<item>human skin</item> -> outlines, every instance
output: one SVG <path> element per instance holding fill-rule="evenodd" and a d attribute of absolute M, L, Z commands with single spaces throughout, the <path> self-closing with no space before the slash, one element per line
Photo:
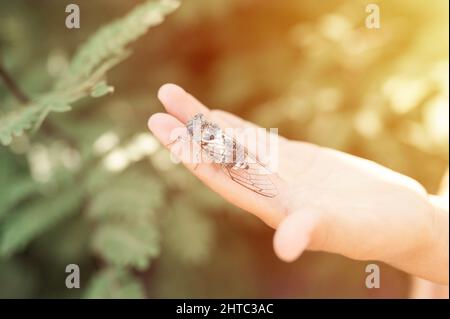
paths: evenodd
<path fill-rule="evenodd" d="M 275 252 L 280 259 L 288 262 L 297 259 L 305 249 L 340 254 L 356 260 L 376 260 L 387 263 L 411 274 L 436 282 L 448 285 L 449 237 L 448 207 L 440 203 L 438 198 L 428 195 L 424 188 L 416 181 L 373 162 L 331 149 L 304 142 L 294 141 L 279 137 L 279 161 L 276 184 L 280 194 L 272 198 L 265 197 L 245 188 L 231 180 L 217 164 L 203 163 L 197 165 L 181 158 L 186 167 L 209 187 L 231 203 L 257 216 L 268 225 L 276 229 L 273 242 Z M 158 113 L 151 116 L 148 122 L 149 128 L 164 146 L 173 143 L 173 132 L 179 129 L 197 113 L 201 113 L 224 128 L 247 128 L 256 126 L 224 111 L 210 110 L 181 88 L 173 84 L 164 84 L 157 95 L 168 113 Z"/>

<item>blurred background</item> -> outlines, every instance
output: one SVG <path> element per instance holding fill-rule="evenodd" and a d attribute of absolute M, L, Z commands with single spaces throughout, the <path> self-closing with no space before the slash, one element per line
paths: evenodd
<path fill-rule="evenodd" d="M 284 136 L 342 150 L 375 161 L 420 181 L 430 193 L 436 193 L 448 165 L 449 108 L 448 99 L 448 1 L 380 1 L 380 29 L 370 29 L 365 26 L 367 1 L 328 1 L 186 0 L 159 25 L 139 34 L 139 38 L 131 44 L 132 54 L 107 73 L 108 84 L 114 87 L 114 93 L 97 98 L 85 97 L 56 112 L 40 112 L 34 131 L 22 122 L 29 103 L 58 87 L 62 74 L 71 76 L 71 60 L 74 54 L 100 27 L 126 15 L 145 1 L 112 1 L 0 0 L 0 64 L 27 98 L 22 102 L 0 80 L 0 131 L 11 128 L 15 135 L 0 148 L 0 298 L 142 297 L 147 298 L 189 297 L 388 298 L 407 298 L 410 281 L 408 276 L 386 265 L 381 265 L 381 289 L 365 288 L 365 262 L 357 262 L 333 254 L 307 253 L 295 263 L 286 264 L 276 259 L 272 249 L 273 230 L 254 217 L 228 204 L 206 188 L 180 166 L 171 163 L 168 154 L 146 129 L 147 117 L 163 109 L 156 97 L 157 88 L 165 82 L 178 83 L 210 107 L 227 110 L 265 127 L 277 127 Z M 67 264 L 78 264 L 81 271 L 81 289 L 66 289 L 65 270 Z M 80 29 L 67 29 L 65 6 L 70 3 L 79 4 L 81 12 Z M 110 92 L 103 82 L 91 95 Z M 109 48 L 106 41 L 95 49 L 98 55 Z M 109 28 L 116 31 L 128 25 L 116 25 Z"/>

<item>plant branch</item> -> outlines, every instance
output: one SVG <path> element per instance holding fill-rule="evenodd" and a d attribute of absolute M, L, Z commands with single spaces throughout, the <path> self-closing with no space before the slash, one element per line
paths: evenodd
<path fill-rule="evenodd" d="M 29 98 L 23 93 L 17 84 L 4 68 L 0 63 L 0 78 L 4 81 L 5 85 L 18 101 L 22 103 L 26 103 L 29 102 Z"/>

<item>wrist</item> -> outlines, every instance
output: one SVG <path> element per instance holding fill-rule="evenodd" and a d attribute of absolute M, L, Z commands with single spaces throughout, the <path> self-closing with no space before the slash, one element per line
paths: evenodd
<path fill-rule="evenodd" d="M 448 285 L 449 263 L 449 222 L 448 207 L 443 202 L 442 198 L 430 195 L 428 198 L 428 209 L 424 210 L 426 225 L 423 225 L 422 232 L 416 236 L 420 239 L 412 244 L 410 249 L 403 254 L 401 254 L 394 260 L 388 261 L 388 263 L 413 275 L 442 284 Z"/>
<path fill-rule="evenodd" d="M 448 285 L 449 275 L 449 221 L 448 198 L 440 196 L 430 195 L 429 198 L 433 208 L 432 212 L 433 216 L 432 236 L 431 241 L 429 254 L 429 258 L 433 260 L 434 271 L 439 279 L 439 283 Z"/>

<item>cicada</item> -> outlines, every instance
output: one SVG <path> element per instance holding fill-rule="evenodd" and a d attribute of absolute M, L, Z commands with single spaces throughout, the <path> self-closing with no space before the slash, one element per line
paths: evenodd
<path fill-rule="evenodd" d="M 202 113 L 198 113 L 186 123 L 187 137 L 192 141 L 200 146 L 200 150 L 214 163 L 218 164 L 223 170 L 225 174 L 235 182 L 252 191 L 263 196 L 272 198 L 278 195 L 278 191 L 274 182 L 272 181 L 273 173 L 242 145 L 231 136 L 226 134 L 218 125 L 206 119 Z"/>

